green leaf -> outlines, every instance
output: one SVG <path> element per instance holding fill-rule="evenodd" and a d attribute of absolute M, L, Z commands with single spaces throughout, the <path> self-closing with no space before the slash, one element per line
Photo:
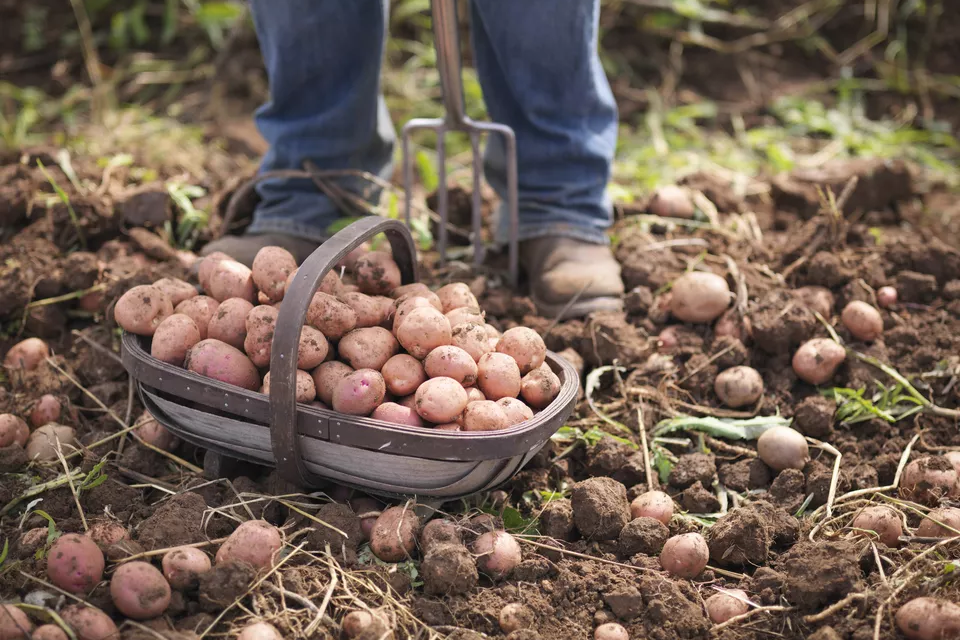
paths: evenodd
<path fill-rule="evenodd" d="M 713 417 L 699 417 L 679 416 L 659 422 L 654 430 L 654 436 L 659 436 L 678 431 L 694 431 L 703 432 L 716 437 L 737 440 L 755 440 L 763 433 L 774 426 L 790 426 L 793 420 L 779 416 L 760 416 L 745 420 L 721 419 Z"/>
<path fill-rule="evenodd" d="M 433 192 L 438 188 L 439 182 L 439 176 L 435 164 L 427 153 L 423 149 L 416 151 L 416 162 L 423 186 L 427 192 Z"/>
<path fill-rule="evenodd" d="M 0 551 L 0 566 L 2 566 L 8 556 L 9 548 L 9 539 L 5 538 L 3 547 Z"/>
<path fill-rule="evenodd" d="M 501 517 L 503 520 L 505 529 L 508 531 L 512 531 L 521 530 L 527 527 L 531 521 L 525 519 L 519 511 L 513 507 L 509 506 L 504 506 L 501 512 Z"/>
<path fill-rule="evenodd" d="M 237 19 L 242 15 L 243 9 L 241 5 L 229 2 L 206 2 L 199 7 L 195 14 L 195 18 L 203 25 L 219 24 L 224 25 Z"/>
<path fill-rule="evenodd" d="M 337 233 L 362 218 L 363 217 L 342 217 L 327 226 L 327 231 L 330 235 Z"/>

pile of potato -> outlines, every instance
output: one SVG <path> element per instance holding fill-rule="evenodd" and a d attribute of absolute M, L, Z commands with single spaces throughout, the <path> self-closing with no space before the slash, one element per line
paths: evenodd
<path fill-rule="evenodd" d="M 501 333 L 487 322 L 474 294 L 465 283 L 448 284 L 434 292 L 422 283 L 401 285 L 400 269 L 387 252 L 365 251 L 352 253 L 343 263 L 344 279 L 333 269 L 327 274 L 311 302 L 300 338 L 296 384 L 296 400 L 355 416 L 367 416 L 395 424 L 455 431 L 485 431 L 506 429 L 530 419 L 552 402 L 560 390 L 560 380 L 545 362 L 546 348 L 541 336 L 527 327 L 516 327 Z M 280 304 L 298 269 L 293 255 L 280 247 L 265 247 L 257 254 L 251 269 L 223 254 L 211 254 L 199 264 L 198 279 L 204 295 L 188 282 L 167 278 L 130 289 L 117 301 L 113 313 L 117 323 L 129 333 L 152 337 L 151 354 L 158 359 L 207 377 L 247 389 L 269 394 L 271 350 Z"/>

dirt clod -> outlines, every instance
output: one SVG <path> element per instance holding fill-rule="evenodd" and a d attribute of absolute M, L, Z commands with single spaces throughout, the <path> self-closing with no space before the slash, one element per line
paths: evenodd
<path fill-rule="evenodd" d="M 543 535 L 562 541 L 568 541 L 572 539 L 575 529 L 573 511 L 571 501 L 566 499 L 560 499 L 549 502 L 544 508 L 540 516 L 540 528 Z"/>
<path fill-rule="evenodd" d="M 231 604 L 250 587 L 256 576 L 255 568 L 245 563 L 227 562 L 214 566 L 211 570 L 201 574 L 199 582 L 199 601 L 203 611 L 216 612 Z"/>
<path fill-rule="evenodd" d="M 862 575 L 859 563 L 859 554 L 854 543 L 843 542 L 803 541 L 780 558 L 779 564 L 784 574 L 784 595 L 793 605 L 806 610 L 815 610 L 841 598 L 847 594 L 858 590 Z"/>
<path fill-rule="evenodd" d="M 833 431 L 832 427 L 836 410 L 836 403 L 831 399 L 816 395 L 807 398 L 797 405 L 794 417 L 797 429 L 805 435 L 822 440 L 827 438 Z"/>
<path fill-rule="evenodd" d="M 698 482 L 704 485 L 711 485 L 716 474 L 716 464 L 714 456 L 708 454 L 695 453 L 681 455 L 669 475 L 668 481 L 670 485 L 679 489 L 684 489 Z"/>
<path fill-rule="evenodd" d="M 630 510 L 625 487 L 620 483 L 610 478 L 598 477 L 588 479 L 574 485 L 571 495 L 571 503 L 574 521 L 577 528 L 584 537 L 591 540 L 615 540 L 630 519 Z"/>
<path fill-rule="evenodd" d="M 631 521 L 621 530 L 618 542 L 619 553 L 623 556 L 628 557 L 641 553 L 650 556 L 658 556 L 670 534 L 669 529 L 662 523 L 654 518 L 640 517 Z"/>
<path fill-rule="evenodd" d="M 163 503 L 140 525 L 136 539 L 148 550 L 184 545 L 204 541 L 205 537 L 201 529 L 201 522 L 207 506 L 202 497 L 194 493 L 182 493 Z"/>
<path fill-rule="evenodd" d="M 425 590 L 428 594 L 435 595 L 461 594 L 471 591 L 477 584 L 479 578 L 475 560 L 468 550 L 463 545 L 452 543 L 440 543 L 432 546 L 421 563 L 420 570 L 423 576 Z"/>

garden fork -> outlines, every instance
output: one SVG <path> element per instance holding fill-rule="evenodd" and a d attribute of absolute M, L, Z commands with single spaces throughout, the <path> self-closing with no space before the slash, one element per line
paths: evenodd
<path fill-rule="evenodd" d="M 446 176 L 446 155 L 445 134 L 451 130 L 467 133 L 471 141 L 473 173 L 472 230 L 475 267 L 482 263 L 484 255 L 481 233 L 481 183 L 482 161 L 480 150 L 480 137 L 483 132 L 501 134 L 505 140 L 507 187 L 507 212 L 509 216 L 509 271 L 511 285 L 515 287 L 518 281 L 519 265 L 518 241 L 519 229 L 516 139 L 514 131 L 509 126 L 497 123 L 473 121 L 465 113 L 465 107 L 456 5 L 456 0 L 430 0 L 436 53 L 445 117 L 436 119 L 416 118 L 407 122 L 402 130 L 402 154 L 405 195 L 405 220 L 409 227 L 411 217 L 413 170 L 409 151 L 411 131 L 427 129 L 437 133 L 438 172 L 437 213 L 440 219 L 438 245 L 442 265 L 446 262 L 448 238 L 448 188 Z"/>

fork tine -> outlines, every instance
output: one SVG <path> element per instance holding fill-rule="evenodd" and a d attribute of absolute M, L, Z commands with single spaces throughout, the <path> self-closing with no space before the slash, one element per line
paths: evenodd
<path fill-rule="evenodd" d="M 484 257 L 484 247 L 482 239 L 481 188 L 481 173 L 482 161 L 480 151 L 480 132 L 475 128 L 471 126 L 470 135 L 472 154 L 473 184 L 472 205 L 472 226 L 474 257 L 474 266 L 478 267 L 482 264 Z"/>
<path fill-rule="evenodd" d="M 446 143 L 445 139 L 446 127 L 441 125 L 437 130 L 438 181 L 438 214 L 440 218 L 438 248 L 440 255 L 440 264 L 445 266 L 447 259 L 448 229 L 448 196 L 446 166 Z"/>

